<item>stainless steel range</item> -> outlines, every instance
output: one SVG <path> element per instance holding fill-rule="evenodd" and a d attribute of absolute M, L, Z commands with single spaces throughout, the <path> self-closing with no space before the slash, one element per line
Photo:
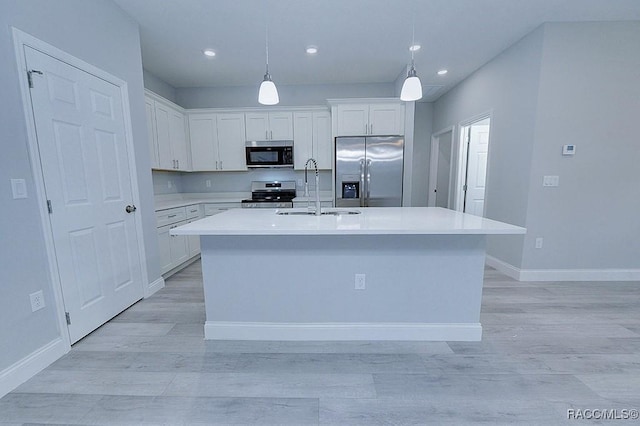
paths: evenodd
<path fill-rule="evenodd" d="M 293 207 L 293 200 L 296 196 L 296 181 L 253 181 L 251 186 L 252 190 L 252 199 L 242 200 L 241 204 L 242 208 L 289 208 Z"/>

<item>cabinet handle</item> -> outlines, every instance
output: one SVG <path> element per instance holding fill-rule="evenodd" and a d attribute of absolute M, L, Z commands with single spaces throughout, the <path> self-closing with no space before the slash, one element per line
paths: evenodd
<path fill-rule="evenodd" d="M 180 168 L 179 164 L 179 160 L 176 160 L 177 167 L 175 168 L 179 169 Z"/>
<path fill-rule="evenodd" d="M 268 134 L 268 130 L 265 130 L 265 139 L 269 140 L 268 139 L 269 137 Z"/>
<path fill-rule="evenodd" d="M 177 216 L 177 214 L 172 214 L 174 215 L 168 215 L 168 218 L 173 218 Z"/>
<path fill-rule="evenodd" d="M 270 134 L 270 139 L 273 140 L 273 133 L 271 129 Z"/>
<path fill-rule="evenodd" d="M 223 162 L 221 159 L 220 164 L 220 170 L 223 170 Z"/>
<path fill-rule="evenodd" d="M 216 160 L 215 164 L 216 163 L 215 169 L 218 170 L 218 161 Z"/>

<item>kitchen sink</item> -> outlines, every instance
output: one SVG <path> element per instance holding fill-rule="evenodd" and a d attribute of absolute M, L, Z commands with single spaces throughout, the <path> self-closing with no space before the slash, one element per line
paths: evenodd
<path fill-rule="evenodd" d="M 347 215 L 354 215 L 362 213 L 357 210 L 330 210 L 328 211 L 322 211 L 320 215 L 330 215 L 334 216 Z M 279 215 L 305 215 L 314 216 L 316 212 L 312 211 L 292 211 L 280 210 L 276 212 Z"/>

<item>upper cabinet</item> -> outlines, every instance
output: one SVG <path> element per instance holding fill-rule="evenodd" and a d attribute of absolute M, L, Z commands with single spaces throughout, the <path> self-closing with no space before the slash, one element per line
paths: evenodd
<path fill-rule="evenodd" d="M 248 112 L 245 114 L 246 134 L 246 140 L 250 141 L 265 140 L 292 140 L 294 136 L 293 127 L 293 114 L 290 112 L 277 112 Z"/>
<path fill-rule="evenodd" d="M 244 114 L 240 113 L 216 113 L 194 112 L 189 114 L 189 130 L 193 171 L 231 171 L 246 170 L 246 164 L 244 156 L 245 135 Z"/>
<path fill-rule="evenodd" d="M 293 113 L 294 125 L 294 169 L 304 169 L 306 161 L 310 158 L 313 158 L 317 161 L 319 169 L 332 169 L 332 148 L 331 125 L 331 118 L 328 111 L 302 111 Z"/>
<path fill-rule="evenodd" d="M 336 136 L 357 136 L 380 135 L 404 135 L 404 106 L 400 100 L 394 100 L 382 102 L 366 102 L 350 103 L 341 101 L 333 106 L 333 110 L 335 113 L 335 130 Z"/>
<path fill-rule="evenodd" d="M 157 96 L 152 95 L 148 92 L 145 100 L 150 147 L 152 168 L 164 170 L 173 170 L 186 171 L 191 170 L 184 112 L 181 108 Z"/>

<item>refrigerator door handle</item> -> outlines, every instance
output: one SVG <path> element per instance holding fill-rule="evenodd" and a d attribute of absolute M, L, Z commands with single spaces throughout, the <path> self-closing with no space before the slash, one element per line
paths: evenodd
<path fill-rule="evenodd" d="M 360 163 L 360 189 L 359 193 L 360 203 L 360 207 L 365 207 L 365 160 L 361 158 Z"/>
<path fill-rule="evenodd" d="M 366 190 L 365 207 L 368 207 L 370 202 L 370 190 L 371 176 L 371 172 L 370 167 L 371 169 L 372 159 L 371 161 L 370 159 L 366 161 Z"/>

